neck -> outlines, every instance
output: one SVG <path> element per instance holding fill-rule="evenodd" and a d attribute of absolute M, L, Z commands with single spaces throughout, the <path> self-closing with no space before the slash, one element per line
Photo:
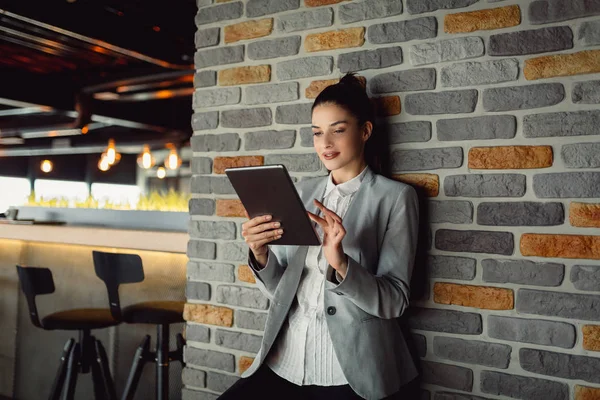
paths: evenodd
<path fill-rule="evenodd" d="M 367 165 L 365 160 L 364 159 L 347 165 L 339 169 L 331 171 L 333 183 L 337 185 L 344 183 L 352 179 L 360 174 L 364 169 Z"/>

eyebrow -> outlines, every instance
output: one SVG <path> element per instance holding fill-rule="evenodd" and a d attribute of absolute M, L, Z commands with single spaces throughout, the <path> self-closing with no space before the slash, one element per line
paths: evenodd
<path fill-rule="evenodd" d="M 348 122 L 344 120 L 340 120 L 340 121 L 333 122 L 333 123 L 329 125 L 332 126 L 338 125 L 343 123 L 347 123 Z M 312 125 L 312 128 L 319 129 L 319 127 L 314 125 Z"/>

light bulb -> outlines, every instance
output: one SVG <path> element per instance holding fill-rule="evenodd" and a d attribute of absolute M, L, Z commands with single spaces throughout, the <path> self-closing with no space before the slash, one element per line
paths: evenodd
<path fill-rule="evenodd" d="M 143 152 L 138 156 L 137 161 L 138 165 L 142 168 L 144 169 L 148 169 L 152 168 L 155 164 L 155 159 L 152 155 L 150 151 L 150 149 L 148 145 L 144 145 Z"/>
<path fill-rule="evenodd" d="M 165 168 L 161 167 L 160 166 L 157 170 L 157 177 L 160 179 L 164 179 L 166 176 L 166 172 Z"/>
<path fill-rule="evenodd" d="M 40 166 L 41 170 L 45 173 L 50 173 L 53 169 L 53 163 L 49 160 L 43 160 Z"/>
<path fill-rule="evenodd" d="M 109 170 L 110 166 L 109 161 L 108 163 L 108 158 L 104 152 L 101 156 L 100 161 L 99 159 L 98 167 L 100 171 L 105 172 Z"/>
<path fill-rule="evenodd" d="M 117 153 L 115 145 L 115 141 L 112 139 L 110 139 L 106 151 L 105 150 L 107 160 L 109 164 L 111 166 L 117 163 L 120 159 L 120 154 Z"/>
<path fill-rule="evenodd" d="M 171 149 L 168 156 L 166 161 L 165 162 L 165 166 L 167 169 L 174 170 L 180 167 L 182 161 L 178 154 L 176 149 Z"/>

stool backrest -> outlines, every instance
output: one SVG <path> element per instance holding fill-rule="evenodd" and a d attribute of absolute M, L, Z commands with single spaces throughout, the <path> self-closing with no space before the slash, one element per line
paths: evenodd
<path fill-rule="evenodd" d="M 96 275 L 105 283 L 108 294 L 111 314 L 117 321 L 121 321 L 121 310 L 118 289 L 121 284 L 136 283 L 144 280 L 144 274 L 142 261 L 140 255 L 130 254 L 121 254 L 93 251 L 93 259 Z"/>
<path fill-rule="evenodd" d="M 55 288 L 52 273 L 48 268 L 30 267 L 24 267 L 17 265 L 16 267 L 21 287 L 27 300 L 31 320 L 34 325 L 40 328 L 43 328 L 39 318 L 38 312 L 35 299 L 37 295 L 52 294 L 55 290 Z"/>

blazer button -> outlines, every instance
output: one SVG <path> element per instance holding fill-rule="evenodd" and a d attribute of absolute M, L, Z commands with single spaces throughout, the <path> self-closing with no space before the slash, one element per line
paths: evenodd
<path fill-rule="evenodd" d="M 336 308 L 332 306 L 331 306 L 327 308 L 327 313 L 330 315 L 335 315 L 336 311 Z"/>

